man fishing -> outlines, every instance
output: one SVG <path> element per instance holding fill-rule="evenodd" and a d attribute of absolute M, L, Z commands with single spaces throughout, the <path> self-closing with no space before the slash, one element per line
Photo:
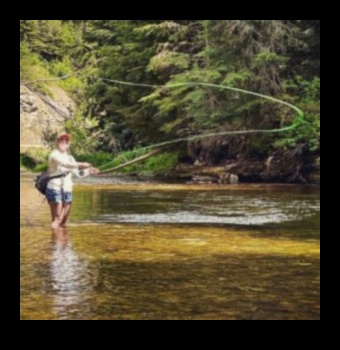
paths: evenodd
<path fill-rule="evenodd" d="M 46 192 L 46 197 L 50 206 L 52 219 L 51 227 L 54 229 L 65 226 L 67 222 L 70 212 L 73 199 L 73 187 L 72 176 L 84 177 L 88 175 L 96 175 L 100 172 L 89 163 L 83 163 L 77 162 L 69 153 L 71 142 L 71 135 L 64 133 L 57 138 L 56 143 L 56 149 L 49 155 L 48 164 L 50 177 L 64 174 L 63 177 L 54 178 L 49 181 Z"/>

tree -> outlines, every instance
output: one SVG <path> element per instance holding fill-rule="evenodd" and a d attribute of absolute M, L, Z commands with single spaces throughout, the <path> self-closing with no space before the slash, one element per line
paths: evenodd
<path fill-rule="evenodd" d="M 212 131 L 250 129 L 254 128 L 271 129 L 290 124 L 295 115 L 288 108 L 257 98 L 233 92 L 199 86 L 173 88 L 143 88 L 120 85 L 103 80 L 110 79 L 153 85 L 163 85 L 175 83 L 200 82 L 228 85 L 277 97 L 300 106 L 307 112 L 306 123 L 300 129 L 281 135 L 253 136 L 204 140 L 188 146 L 196 153 L 209 154 L 205 160 L 211 163 L 223 163 L 223 153 L 229 159 L 241 156 L 265 157 L 274 150 L 301 149 L 317 155 L 319 150 L 320 100 L 320 20 L 20 20 L 20 67 L 22 76 L 43 75 L 60 76 L 71 73 L 83 67 L 88 68 L 83 78 L 61 83 L 81 104 L 85 116 L 97 116 L 100 121 L 98 128 L 105 132 L 103 149 L 110 151 L 115 148 L 128 149 L 169 139 Z"/>

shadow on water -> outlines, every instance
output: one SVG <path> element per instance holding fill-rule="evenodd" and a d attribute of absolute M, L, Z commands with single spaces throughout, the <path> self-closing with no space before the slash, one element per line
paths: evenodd
<path fill-rule="evenodd" d="M 105 185 L 79 186 L 76 191 L 76 198 L 70 229 L 52 232 L 48 229 L 49 215 L 46 205 L 37 215 L 32 226 L 26 226 L 23 221 L 39 199 L 30 183 L 21 183 L 20 212 L 21 229 L 20 264 L 20 297 L 21 319 L 217 319 L 320 319 L 319 193 L 315 189 L 295 187 L 276 188 L 246 187 L 199 188 L 180 185 Z"/>

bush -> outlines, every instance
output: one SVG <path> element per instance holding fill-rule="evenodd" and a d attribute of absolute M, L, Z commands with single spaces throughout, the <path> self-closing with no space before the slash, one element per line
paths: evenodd
<path fill-rule="evenodd" d="M 144 175 L 153 175 L 163 173 L 168 171 L 175 167 L 178 163 L 179 156 L 177 152 L 164 152 L 164 153 L 156 155 L 143 161 L 134 164 L 118 170 L 117 172 L 123 174 L 136 173 Z M 123 153 L 118 156 L 112 161 L 108 163 L 101 167 L 101 170 L 105 170 L 110 169 L 125 163 L 143 155 L 149 152 L 149 150 L 136 150 L 128 151 Z"/>
<path fill-rule="evenodd" d="M 48 168 L 47 159 L 48 151 L 44 150 L 33 150 L 29 151 L 25 152 L 27 153 L 20 154 L 20 168 L 24 168 L 29 171 L 36 172 L 42 172 L 47 170 Z"/>
<path fill-rule="evenodd" d="M 164 152 L 148 159 L 145 162 L 145 164 L 142 172 L 148 174 L 154 174 L 163 173 L 168 171 L 174 168 L 178 163 L 178 157 L 179 159 L 178 153 L 172 152 Z"/>
<path fill-rule="evenodd" d="M 112 161 L 112 154 L 107 153 L 103 152 L 96 152 L 94 153 L 77 156 L 76 157 L 77 161 L 82 162 L 86 162 L 90 163 L 95 167 L 100 167 Z"/>
<path fill-rule="evenodd" d="M 26 169 L 30 170 L 34 168 L 37 164 L 35 160 L 31 157 L 25 154 L 21 154 L 20 157 L 20 167 L 26 168 Z"/>
<path fill-rule="evenodd" d="M 72 135 L 72 151 L 77 157 L 82 156 L 90 154 L 94 152 L 100 146 L 102 138 L 102 131 L 96 129 L 98 125 L 98 121 L 96 118 L 86 117 L 78 113 L 75 117 L 66 121 L 66 131 Z"/>
<path fill-rule="evenodd" d="M 40 173 L 44 172 L 48 170 L 48 165 L 47 163 L 45 164 L 41 164 L 35 167 L 32 171 L 35 173 Z"/>
<path fill-rule="evenodd" d="M 296 79 L 297 83 L 289 82 L 288 87 L 297 90 L 299 87 L 300 99 L 301 99 L 297 106 L 304 111 L 305 116 L 304 120 L 305 122 L 289 133 L 282 133 L 281 137 L 274 143 L 274 147 L 279 148 L 294 148 L 300 145 L 306 145 L 309 151 L 314 152 L 318 152 L 320 149 L 320 78 L 315 78 L 310 81 L 303 80 L 303 79 L 299 77 Z"/>

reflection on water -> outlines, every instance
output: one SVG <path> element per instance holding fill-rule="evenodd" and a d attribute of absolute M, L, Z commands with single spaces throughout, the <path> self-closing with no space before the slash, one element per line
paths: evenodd
<path fill-rule="evenodd" d="M 68 319 L 71 314 L 76 310 L 80 309 L 85 314 L 87 313 L 85 300 L 87 295 L 92 292 L 92 287 L 90 283 L 88 265 L 86 261 L 80 259 L 73 248 L 69 233 L 66 229 L 59 229 L 53 231 L 51 263 L 50 268 L 51 285 L 53 290 L 53 309 L 59 320 L 60 319 Z"/>
<path fill-rule="evenodd" d="M 320 289 L 319 192 L 317 188 L 294 186 L 197 186 L 154 184 L 130 184 L 78 186 L 75 195 L 76 200 L 69 229 L 55 231 L 51 237 L 47 205 L 38 213 L 31 226 L 24 225 L 25 217 L 40 200 L 31 183 L 22 181 L 20 195 L 20 297 L 21 319 L 108 319 L 320 319 Z"/>

